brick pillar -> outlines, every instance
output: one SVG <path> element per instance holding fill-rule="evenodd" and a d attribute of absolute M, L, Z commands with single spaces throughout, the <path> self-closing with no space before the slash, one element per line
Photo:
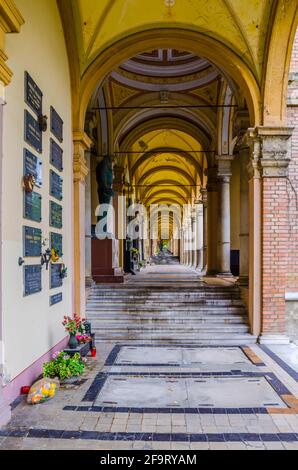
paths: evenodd
<path fill-rule="evenodd" d="M 288 167 L 290 160 L 290 139 L 293 128 L 285 127 L 257 127 L 248 131 L 253 152 L 251 161 L 249 165 L 251 180 L 249 189 L 254 191 L 253 197 L 249 201 L 259 208 L 260 218 L 259 234 L 254 233 L 254 238 L 260 236 L 260 246 L 253 246 L 254 250 L 260 250 L 260 271 L 258 275 L 250 280 L 250 287 L 254 282 L 254 296 L 259 297 L 260 311 L 260 343 L 282 344 L 288 342 L 285 332 L 285 296 L 288 255 L 288 245 L 290 241 L 288 235 L 288 205 L 287 186 Z M 258 227 L 258 223 L 255 219 L 255 227 Z M 253 311 L 253 318 L 258 313 Z M 251 255 L 255 258 L 256 252 Z"/>

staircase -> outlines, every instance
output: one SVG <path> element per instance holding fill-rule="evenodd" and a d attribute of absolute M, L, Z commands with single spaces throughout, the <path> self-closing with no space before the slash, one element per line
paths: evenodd
<path fill-rule="evenodd" d="M 92 285 L 87 304 L 87 317 L 92 323 L 92 328 L 96 335 L 97 341 L 129 343 L 157 343 L 224 345 L 242 345 L 256 342 L 256 338 L 249 333 L 246 309 L 240 297 L 240 292 L 238 286 L 211 286 L 201 282 L 196 285 L 187 283 L 178 285 L 172 282 L 148 284 L 138 282 L 124 285 Z"/>

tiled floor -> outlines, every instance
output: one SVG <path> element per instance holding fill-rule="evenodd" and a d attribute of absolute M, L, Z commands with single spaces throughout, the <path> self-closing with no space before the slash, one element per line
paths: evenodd
<path fill-rule="evenodd" d="M 98 348 L 98 359 L 88 359 L 88 370 L 85 375 L 86 381 L 80 385 L 64 387 L 54 399 L 41 405 L 28 406 L 23 399 L 14 409 L 11 423 L 0 431 L 0 449 L 143 449 L 147 450 L 218 449 L 298 449 L 298 411 L 297 406 L 298 386 L 294 375 L 284 369 L 258 345 L 251 346 L 251 350 L 236 348 L 212 348 L 163 346 L 159 347 L 139 345 L 133 347 L 105 344 Z M 137 396 L 135 383 L 139 388 Z"/>

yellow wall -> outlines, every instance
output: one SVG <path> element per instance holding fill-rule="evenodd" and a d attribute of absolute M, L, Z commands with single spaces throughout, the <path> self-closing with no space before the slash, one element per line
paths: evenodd
<path fill-rule="evenodd" d="M 3 288 L 2 307 L 4 319 L 5 379 L 10 380 L 59 342 L 65 335 L 61 322 L 64 314 L 72 314 L 72 282 L 71 271 L 72 249 L 72 159 L 70 82 L 67 57 L 61 23 L 55 0 L 16 0 L 16 4 L 24 17 L 25 23 L 19 35 L 8 35 L 7 43 L 8 64 L 14 74 L 11 84 L 7 87 L 6 94 L 7 103 L 4 107 L 3 126 L 3 174 L 2 178 L 3 224 L 2 232 L 3 240 Z M 64 261 L 68 268 L 69 273 L 63 284 L 63 288 L 49 289 L 49 271 L 42 267 L 42 292 L 27 297 L 23 297 L 23 268 L 18 266 L 18 257 L 23 255 L 22 226 L 27 225 L 42 228 L 44 238 L 49 238 L 49 151 L 50 129 L 43 133 L 43 188 L 37 191 L 42 194 L 42 220 L 40 224 L 23 219 L 23 195 L 22 186 L 23 164 L 23 147 L 27 148 L 37 155 L 39 155 L 24 142 L 24 111 L 27 107 L 24 101 L 24 70 L 29 72 L 43 92 L 43 113 L 50 117 L 50 105 L 53 105 L 64 121 L 64 141 L 62 145 L 64 150 L 63 193 L 63 242 Z M 51 307 L 49 305 L 49 296 L 63 290 L 63 302 Z M 39 258 L 28 259 L 27 264 L 39 264 Z"/>

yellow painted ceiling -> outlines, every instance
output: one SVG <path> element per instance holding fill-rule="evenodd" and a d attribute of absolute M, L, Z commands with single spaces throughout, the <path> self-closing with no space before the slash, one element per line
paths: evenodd
<path fill-rule="evenodd" d="M 171 129 L 160 129 L 145 134 L 132 145 L 130 150 L 137 153 L 129 154 L 129 165 L 136 185 L 138 198 L 149 205 L 155 202 L 184 204 L 189 200 L 195 190 L 195 185 L 200 183 L 200 179 L 202 171 L 202 166 L 203 154 L 195 151 L 201 150 L 200 144 L 191 136 L 182 131 Z M 183 155 L 179 152 L 171 151 L 171 149 L 177 149 L 185 151 Z"/>
<path fill-rule="evenodd" d="M 240 56 L 245 60 L 257 77 L 261 78 L 262 65 L 268 24 L 273 0 L 174 0 L 170 2 L 162 0 L 71 0 L 76 24 L 76 34 L 79 48 L 81 72 L 83 72 L 99 53 L 109 45 L 128 34 L 141 30 L 165 26 L 181 27 L 186 26 L 194 30 L 200 31 L 230 46 Z M 174 6 L 166 6 L 170 3 Z"/>

